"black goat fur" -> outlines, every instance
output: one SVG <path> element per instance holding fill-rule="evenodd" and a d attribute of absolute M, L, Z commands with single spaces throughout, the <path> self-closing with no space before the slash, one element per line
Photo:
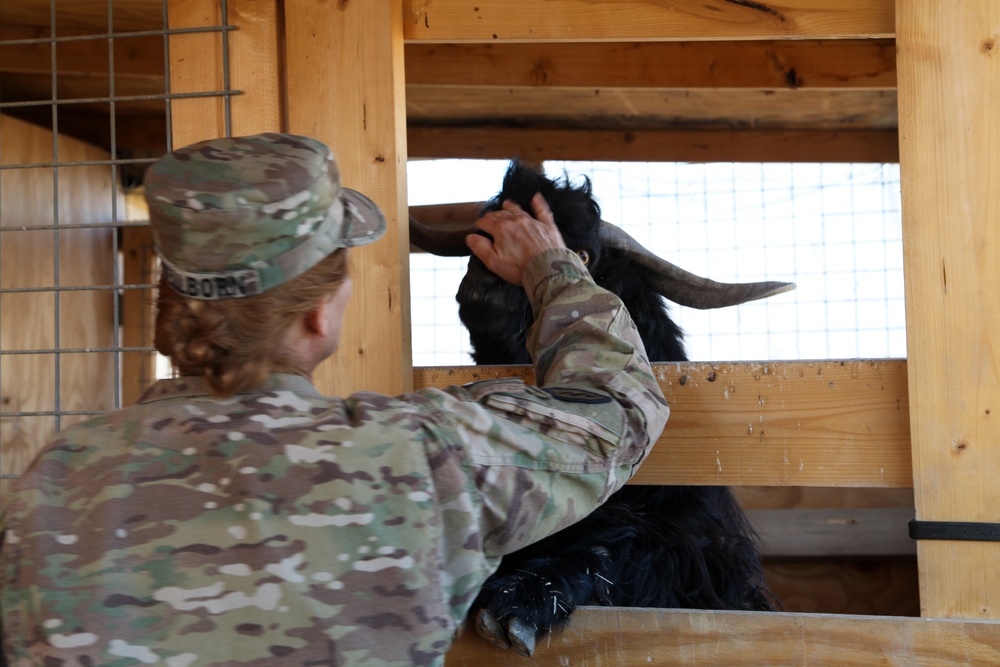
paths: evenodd
<path fill-rule="evenodd" d="M 619 606 L 749 610 L 774 610 L 779 606 L 764 582 L 755 537 L 742 511 L 728 487 L 629 486 L 616 493 L 601 507 L 575 525 L 505 557 L 474 603 L 472 615 L 485 608 L 502 626 L 516 618 L 537 630 L 537 635 L 563 627 L 577 605 L 595 604 Z M 499 209 L 503 201 L 510 198 L 531 214 L 530 200 L 537 191 L 545 197 L 568 247 L 589 258 L 587 266 L 597 283 L 619 295 L 634 320 L 651 361 L 686 361 L 682 331 L 669 317 L 664 299 L 646 284 L 627 256 L 616 250 L 601 248 L 598 233 L 601 215 L 588 178 L 575 186 L 568 177 L 551 181 L 541 171 L 514 160 L 507 170 L 500 193 L 486 204 L 483 212 Z M 531 307 L 523 290 L 493 275 L 473 256 L 457 295 L 461 319 L 469 331 L 476 364 L 515 364 L 531 362 L 524 343 L 532 321 Z"/>

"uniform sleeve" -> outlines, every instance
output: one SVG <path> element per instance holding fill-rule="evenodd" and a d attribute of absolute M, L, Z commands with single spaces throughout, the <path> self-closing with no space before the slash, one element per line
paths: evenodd
<path fill-rule="evenodd" d="M 643 344 L 629 314 L 617 296 L 595 285 L 576 254 L 567 250 L 552 250 L 537 258 L 528 268 L 526 283 L 536 320 L 526 342 L 535 362 L 537 386 L 562 386 L 588 387 L 608 394 L 624 410 L 627 430 L 623 458 L 636 466 L 645 456 L 664 428 L 669 412 L 660 387 L 654 376 Z"/>
<path fill-rule="evenodd" d="M 527 386 L 519 380 L 486 381 L 447 390 L 444 409 L 460 443 L 470 479 L 479 525 L 474 529 L 488 558 L 509 553 L 574 523 L 590 513 L 629 479 L 661 433 L 669 412 L 635 327 L 618 297 L 596 286 L 574 253 L 555 249 L 532 261 L 525 281 L 535 314 L 535 323 L 527 342 L 536 364 L 537 386 Z"/>

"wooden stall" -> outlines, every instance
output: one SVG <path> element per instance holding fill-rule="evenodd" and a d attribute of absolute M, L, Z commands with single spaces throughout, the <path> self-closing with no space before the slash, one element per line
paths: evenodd
<path fill-rule="evenodd" d="M 635 481 L 660 484 L 725 484 L 746 489 L 861 489 L 896 499 L 878 517 L 905 531 L 904 520 L 996 522 L 998 513 L 1000 312 L 996 297 L 1000 283 L 1000 115 L 994 92 L 1000 84 L 1000 10 L 989 0 L 966 0 L 960 10 L 932 0 L 778 0 L 774 2 L 613 0 L 480 0 L 374 0 L 366 3 L 262 0 L 216 2 L 169 1 L 170 30 L 226 24 L 232 31 L 170 34 L 168 87 L 174 92 L 233 90 L 239 94 L 174 100 L 171 112 L 120 125 L 119 150 L 163 152 L 156 127 L 176 145 L 215 136 L 277 129 L 314 135 L 335 147 L 347 185 L 370 194 L 390 218 L 386 240 L 352 253 L 356 289 L 339 354 L 318 373 L 320 390 L 341 394 L 361 387 L 391 393 L 528 370 L 521 368 L 413 368 L 410 357 L 405 168 L 408 158 L 507 157 L 668 161 L 900 161 L 902 175 L 908 359 L 750 364 L 662 364 L 656 368 L 673 412 L 662 442 Z M 569 629 L 537 647 L 536 664 L 626 665 L 637 664 L 1000 664 L 1000 544 L 951 540 L 918 542 L 919 616 L 893 615 L 717 612 L 591 608 L 578 611 Z M 457 642 L 448 665 L 527 664 L 521 657 L 490 647 L 470 631 Z M 43 4 L 34 0 L 0 9 L 0 37 L 11 39 L 37 29 L 31 12 Z M 145 1 L 123 2 L 123 23 L 136 31 L 146 26 Z M 28 58 L 0 63 L 29 90 Z M 101 134 L 81 119 L 75 135 L 102 146 Z M 845 522 L 865 526 L 864 502 L 855 504 Z M 157 73 L 138 67 L 129 74 L 147 85 Z M 155 48 L 137 51 L 134 61 L 155 60 Z M 205 56 L 226 51 L 226 69 Z M 905 551 L 906 537 L 894 536 L 893 553 Z"/>

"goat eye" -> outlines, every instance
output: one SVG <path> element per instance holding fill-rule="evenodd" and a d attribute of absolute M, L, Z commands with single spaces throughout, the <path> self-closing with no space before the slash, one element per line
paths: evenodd
<path fill-rule="evenodd" d="M 590 259 L 590 255 L 587 250 L 583 249 L 578 251 L 577 253 L 579 257 L 585 266 L 589 264 Z"/>

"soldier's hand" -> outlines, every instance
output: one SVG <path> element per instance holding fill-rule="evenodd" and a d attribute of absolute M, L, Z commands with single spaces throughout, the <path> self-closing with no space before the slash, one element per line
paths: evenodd
<path fill-rule="evenodd" d="M 510 283 L 521 285 L 523 268 L 537 255 L 550 248 L 564 248 L 565 244 L 556 225 L 551 211 L 547 203 L 540 193 L 536 193 L 531 201 L 534 217 L 525 212 L 519 205 L 510 200 L 504 200 L 501 210 L 488 213 L 476 222 L 476 228 L 488 235 L 472 234 L 466 237 L 466 243 L 474 254 L 494 273 Z"/>

